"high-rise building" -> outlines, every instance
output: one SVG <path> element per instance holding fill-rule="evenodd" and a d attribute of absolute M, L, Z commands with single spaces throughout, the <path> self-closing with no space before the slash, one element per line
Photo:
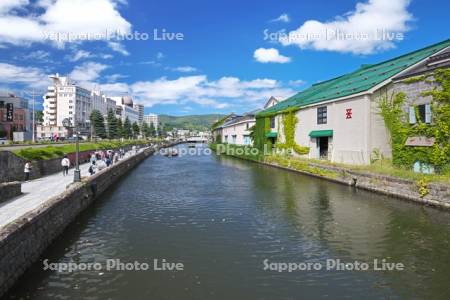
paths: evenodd
<path fill-rule="evenodd" d="M 139 112 L 139 125 L 142 125 L 143 124 L 144 114 L 144 105 L 140 104 L 134 104 L 133 108 Z"/>
<path fill-rule="evenodd" d="M 158 115 L 149 113 L 151 114 L 146 115 L 143 117 L 143 121 L 148 124 L 148 125 L 153 124 L 153 125 L 156 131 L 158 128 L 159 122 Z"/>
<path fill-rule="evenodd" d="M 110 108 L 115 111 L 115 101 L 107 97 L 99 91 L 92 91 L 78 85 L 68 77 L 59 76 L 58 74 L 49 77 L 53 80 L 53 85 L 48 87 L 47 93 L 44 96 L 44 109 L 43 124 L 37 128 L 38 138 L 61 137 L 66 137 L 69 133 L 67 129 L 63 127 L 62 123 L 65 118 L 69 119 L 73 125 L 77 125 L 82 135 L 89 135 L 90 129 L 90 117 L 91 113 L 94 109 L 98 110 L 105 116 Z"/>

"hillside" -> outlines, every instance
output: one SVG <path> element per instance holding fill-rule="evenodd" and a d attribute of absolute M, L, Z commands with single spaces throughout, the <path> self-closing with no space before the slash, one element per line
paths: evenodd
<path fill-rule="evenodd" d="M 220 119 L 224 117 L 224 115 L 218 114 L 207 114 L 203 115 L 197 115 L 177 116 L 163 115 L 159 115 L 159 121 L 162 123 L 166 130 L 170 130 L 173 128 L 185 129 L 205 131 L 203 130 L 209 130 L 209 129 L 213 123 Z"/>

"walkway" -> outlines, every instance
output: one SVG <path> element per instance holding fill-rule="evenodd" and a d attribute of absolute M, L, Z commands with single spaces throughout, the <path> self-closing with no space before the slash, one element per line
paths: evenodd
<path fill-rule="evenodd" d="M 69 184 L 73 182 L 73 175 L 74 169 L 69 169 L 69 175 L 63 176 L 61 172 L 22 183 L 22 195 L 0 203 L 0 230 L 6 225 L 26 214 L 28 212 L 38 207 L 49 199 L 62 193 Z M 89 176 L 88 170 L 89 168 L 89 163 L 80 165 L 81 176 Z M 122 159 L 125 159 L 132 155 L 128 151 Z"/>

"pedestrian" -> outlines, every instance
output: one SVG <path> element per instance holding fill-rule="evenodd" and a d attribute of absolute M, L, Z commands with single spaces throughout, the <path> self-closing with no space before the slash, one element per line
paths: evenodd
<path fill-rule="evenodd" d="M 112 163 L 112 161 L 109 157 L 109 155 L 105 160 L 106 166 L 109 167 Z"/>
<path fill-rule="evenodd" d="M 118 162 L 119 160 L 119 156 L 118 152 L 115 152 L 113 156 L 113 162 L 114 164 Z"/>
<path fill-rule="evenodd" d="M 70 166 L 70 161 L 67 156 L 68 155 L 64 155 L 64 156 L 61 162 L 61 165 L 63 169 L 63 176 L 64 176 L 68 175 L 68 171 Z"/>
<path fill-rule="evenodd" d="M 31 161 L 28 160 L 25 164 L 24 169 L 24 180 L 25 182 L 29 180 L 31 169 L 32 171 L 32 166 Z"/>
<path fill-rule="evenodd" d="M 94 151 L 91 155 L 90 159 L 90 163 L 92 164 L 95 163 L 96 159 L 97 161 L 97 157 Z"/>
<path fill-rule="evenodd" d="M 92 161 L 90 166 L 88 170 L 88 172 L 89 172 L 91 176 L 95 174 L 96 165 L 96 161 Z"/>
<path fill-rule="evenodd" d="M 96 163 L 96 167 L 98 171 L 100 171 L 106 168 L 107 166 L 104 160 L 98 160 Z"/>

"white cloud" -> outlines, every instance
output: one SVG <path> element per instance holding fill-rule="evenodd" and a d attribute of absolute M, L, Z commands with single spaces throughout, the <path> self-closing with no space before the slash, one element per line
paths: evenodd
<path fill-rule="evenodd" d="M 215 81 L 209 81 L 205 75 L 198 75 L 196 76 L 186 76 L 171 80 L 164 77 L 151 81 L 141 81 L 130 85 L 128 91 L 142 103 L 147 106 L 150 107 L 156 104 L 179 104 L 194 103 L 219 109 L 239 105 L 247 105 L 254 107 L 258 105 L 258 101 L 262 105 L 270 96 L 275 95 L 290 96 L 295 92 L 289 88 L 282 87 L 281 83 L 272 79 L 258 79 L 247 81 L 243 81 L 236 77 L 223 77 Z"/>
<path fill-rule="evenodd" d="M 77 51 L 71 55 L 67 57 L 69 60 L 74 62 L 80 60 L 80 59 L 84 59 L 92 57 L 92 54 L 88 51 L 83 50 L 79 50 Z"/>
<path fill-rule="evenodd" d="M 187 73 L 195 72 L 198 70 L 194 67 L 190 66 L 178 66 L 180 67 L 170 68 L 169 68 L 170 70 L 178 72 Z"/>
<path fill-rule="evenodd" d="M 129 53 L 121 43 L 117 42 L 110 41 L 109 40 L 108 45 L 112 50 L 121 54 L 128 57 Z"/>
<path fill-rule="evenodd" d="M 273 48 L 267 48 L 269 49 L 264 48 L 260 48 L 255 50 L 254 54 L 254 58 L 259 62 L 264 63 L 287 63 L 291 61 L 291 58 L 281 55 L 277 49 Z"/>
<path fill-rule="evenodd" d="M 39 62 L 41 61 L 44 62 L 48 61 L 49 56 L 50 58 L 50 53 L 42 50 L 35 50 L 37 51 L 33 51 L 28 54 L 23 56 L 22 58 L 26 60 L 33 60 Z"/>
<path fill-rule="evenodd" d="M 271 20 L 271 22 L 282 22 L 286 23 L 290 22 L 290 18 L 288 14 L 284 13 L 282 14 L 278 17 L 274 19 Z"/>
<path fill-rule="evenodd" d="M 48 76 L 38 68 L 30 67 L 23 67 L 5 63 L 0 63 L 0 82 L 8 84 L 17 84 L 35 88 L 42 89 L 46 87 L 50 82 Z"/>
<path fill-rule="evenodd" d="M 295 87 L 304 85 L 306 82 L 304 80 L 298 79 L 300 80 L 291 80 L 287 83 L 291 86 L 294 86 Z"/>
<path fill-rule="evenodd" d="M 100 54 L 99 56 L 103 59 L 109 59 L 113 58 L 113 55 L 109 54 Z"/>
<path fill-rule="evenodd" d="M 106 75 L 105 77 L 108 82 L 112 83 L 116 82 L 120 79 L 127 78 L 128 76 L 120 74 L 115 73 L 117 74 Z"/>
<path fill-rule="evenodd" d="M 109 67 L 106 65 L 94 62 L 86 62 L 75 67 L 69 75 L 70 78 L 87 87 L 91 87 L 93 82 L 99 79 L 101 72 Z"/>
<path fill-rule="evenodd" d="M 357 54 L 368 54 L 395 47 L 394 41 L 379 34 L 382 32 L 391 34 L 398 34 L 397 40 L 400 40 L 405 32 L 409 31 L 408 24 L 414 17 L 407 11 L 410 0 L 370 0 L 365 3 L 357 2 L 355 10 L 347 13 L 342 16 L 337 16 L 333 21 L 322 22 L 315 20 L 308 20 L 296 30 L 289 33 L 288 38 L 283 38 L 279 41 L 284 45 L 296 45 L 303 49 L 310 49 L 343 52 L 347 52 Z"/>
<path fill-rule="evenodd" d="M 23 45 L 28 45 L 35 42 L 46 43 L 53 42 L 47 38 L 51 35 L 59 34 L 61 35 L 70 34 L 80 42 L 79 37 L 89 35 L 98 37 L 104 35 L 105 31 L 112 32 L 120 32 L 124 34 L 129 33 L 131 29 L 131 24 L 121 16 L 117 8 L 117 1 L 111 0 L 92 0 L 88 1 L 80 0 L 69 0 L 39 1 L 35 5 L 41 8 L 38 10 L 32 10 L 28 0 L 2 0 L 0 6 L 0 43 L 4 44 Z M 52 41 L 59 46 L 63 46 L 67 40 L 63 40 L 56 42 Z M 20 14 L 16 14 L 15 10 L 21 10 Z"/>
<path fill-rule="evenodd" d="M 27 0 L 2 0 L 0 3 L 0 14 L 6 13 L 12 10 L 17 8 L 22 7 L 29 4 L 29 1 Z"/>
<path fill-rule="evenodd" d="M 101 84 L 100 87 L 103 92 L 110 96 L 117 96 L 121 95 L 130 94 L 130 88 L 128 84 L 124 83 L 108 83 L 106 84 Z"/>

